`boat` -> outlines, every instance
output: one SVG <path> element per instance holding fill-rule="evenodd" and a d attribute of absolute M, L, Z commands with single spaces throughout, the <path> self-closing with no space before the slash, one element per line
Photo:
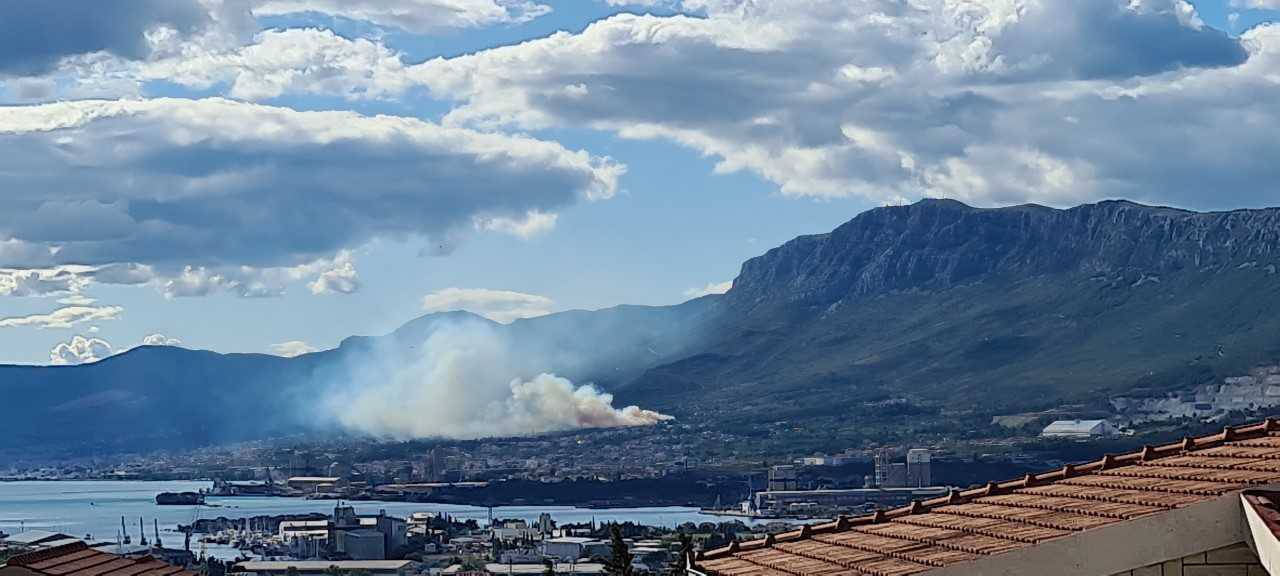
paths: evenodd
<path fill-rule="evenodd" d="M 158 505 L 202 505 L 206 502 L 204 494 L 197 492 L 165 492 L 157 495 L 155 499 Z"/>

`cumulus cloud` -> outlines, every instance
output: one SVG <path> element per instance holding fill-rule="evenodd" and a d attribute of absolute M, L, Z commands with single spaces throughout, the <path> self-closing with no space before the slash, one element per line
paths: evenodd
<path fill-rule="evenodd" d="M 360 286 L 359 278 L 350 251 L 344 251 L 331 261 L 325 261 L 315 266 L 320 269 L 317 277 L 309 285 L 311 292 L 316 295 L 327 294 L 350 294 L 356 292 Z"/>
<path fill-rule="evenodd" d="M 151 55 L 152 45 L 148 35 L 162 29 L 184 34 L 193 32 L 211 23 L 211 18 L 205 6 L 198 0 L 70 0 L 61 2 L 10 2 L 0 9 L 0 74 L 17 75 L 35 75 L 50 71 L 64 58 L 91 53 L 104 53 L 127 59 L 142 59 Z"/>
<path fill-rule="evenodd" d="M 471 312 L 501 323 L 508 323 L 520 318 L 530 318 L 550 314 L 553 310 L 553 300 L 543 296 L 512 291 L 475 288 L 460 288 L 452 287 L 433 292 L 423 297 L 422 308 L 428 312 L 439 312 L 463 310 Z"/>
<path fill-rule="evenodd" d="M 74 305 L 60 308 L 50 313 L 8 317 L 0 317 L 0 328 L 23 327 L 33 327 L 42 329 L 55 328 L 70 328 L 78 324 L 102 320 L 110 320 L 117 319 L 123 313 L 124 309 L 118 306 L 84 306 Z"/>
<path fill-rule="evenodd" d="M 87 279 L 77 274 L 75 268 L 55 268 L 53 269 L 0 269 L 0 296 L 30 297 L 37 296 L 58 296 L 77 292 L 87 284 Z"/>
<path fill-rule="evenodd" d="M 721 282 L 710 283 L 700 288 L 692 288 L 684 292 L 685 297 L 690 298 L 697 298 L 709 295 L 724 294 L 732 288 L 733 280 Z"/>
<path fill-rule="evenodd" d="M 144 337 L 140 345 L 145 346 L 179 346 L 182 342 L 180 339 L 167 336 L 160 333 L 154 333 Z"/>
<path fill-rule="evenodd" d="M 269 348 L 271 354 L 284 357 L 294 357 L 318 351 L 319 349 L 303 341 L 296 340 L 292 341 L 288 341 L 271 345 Z"/>
<path fill-rule="evenodd" d="M 313 13 L 350 19 L 418 33 L 429 33 L 448 28 L 474 28 L 505 24 L 523 23 L 551 12 L 551 6 L 531 0 L 266 0 L 258 2 L 252 12 L 258 16 L 293 15 Z"/>
<path fill-rule="evenodd" d="M 456 324 L 436 329 L 417 349 L 421 354 L 403 367 L 383 372 L 377 360 L 329 392 L 332 415 L 348 428 L 375 435 L 399 438 L 447 437 L 464 439 L 501 436 L 520 436 L 572 429 L 654 425 L 671 417 L 634 406 L 614 408 L 612 396 L 591 386 L 578 386 L 566 379 L 550 374 L 533 372 L 529 378 L 519 376 L 533 360 L 526 354 L 512 354 L 490 327 L 476 324 Z"/>
<path fill-rule="evenodd" d="M 235 282 L 250 294 L 257 290 L 228 267 L 298 267 L 383 236 L 449 237 L 472 227 L 475 218 L 525 220 L 530 212 L 549 213 L 576 202 L 612 197 L 623 168 L 610 160 L 535 139 L 441 126 L 416 119 L 337 112 L 308 112 L 222 100 L 159 99 L 124 101 L 82 101 L 0 108 L 0 186 L 15 192 L 0 197 L 0 236 L 46 249 L 0 251 L 13 268 L 29 267 L 48 261 L 96 266 L 123 265 L 98 274 L 133 281 L 152 273 L 172 278 L 173 294 L 200 293 Z M 345 262 L 329 278 L 353 280 Z M 350 282 L 321 283 L 330 288 L 353 287 Z"/>
<path fill-rule="evenodd" d="M 1235 183 L 1275 181 L 1280 169 L 1250 160 L 1268 156 L 1280 119 L 1257 105 L 1280 97 L 1270 52 L 1278 39 L 1266 26 L 1237 39 L 1203 25 L 1191 5 L 1180 0 L 1055 2 L 952 0 L 787 3 L 722 0 L 686 0 L 682 5 L 703 17 L 619 15 L 590 25 L 585 30 L 410 66 L 405 72 L 436 95 L 460 103 L 445 119 L 452 124 L 529 129 L 585 125 L 629 138 L 670 140 L 717 159 L 717 172 L 751 171 L 777 184 L 785 195 L 805 197 L 861 196 L 883 203 L 927 196 L 948 196 L 982 204 L 1037 202 L 1060 205 L 1115 196 L 1206 207 L 1222 206 L 1205 189 L 1232 189 L 1230 205 L 1265 203 L 1263 188 Z M 1189 180 L 1159 169 L 1167 164 L 1199 175 Z M 1219 139 L 1222 130 L 1247 133 L 1240 139 Z"/>
<path fill-rule="evenodd" d="M 777 184 L 783 194 L 800 197 L 862 196 L 877 202 L 897 203 L 924 196 L 947 196 L 981 204 L 1036 202 L 1059 205 L 1124 195 L 1150 201 L 1221 207 L 1203 193 L 1205 180 L 1272 181 L 1280 172 L 1247 162 L 1258 155 L 1242 143 L 1214 137 L 1224 129 L 1249 132 L 1243 140 L 1265 139 L 1278 128 L 1274 113 L 1255 117 L 1254 103 L 1278 96 L 1267 54 L 1276 36 L 1263 27 L 1236 38 L 1204 25 L 1193 7 L 1184 0 L 1044 2 L 1032 0 L 964 0 L 759 2 L 742 0 L 686 0 L 667 4 L 692 14 L 665 17 L 621 14 L 591 24 L 586 30 L 414 64 L 372 39 L 348 39 L 320 30 L 269 31 L 236 52 L 194 60 L 184 72 L 162 72 L 193 86 L 225 85 L 236 96 L 253 99 L 288 93 L 327 93 L 352 98 L 399 98 L 417 86 L 458 105 L 445 116 L 445 124 L 527 130 L 584 125 L 628 138 L 669 140 L 716 159 L 718 173 L 749 171 Z M 554 211 L 476 217 L 474 228 L 527 235 L 550 228 Z M 1147 125 L 1124 119 L 1131 103 L 1149 116 L 1176 117 L 1186 136 L 1151 142 Z M 1233 108 L 1206 106 L 1209 77 L 1238 94 L 1258 91 L 1257 98 L 1234 98 Z M 1194 181 L 1162 176 L 1147 158 L 1162 158 L 1202 175 Z M 1251 185 L 1232 205 L 1261 203 L 1260 188 Z M 1157 99 L 1143 87 L 1173 87 Z"/>
<path fill-rule="evenodd" d="M 59 3 L 39 2 L 6 3 L 0 10 L 0 76 L 38 76 L 62 70 L 73 75 L 103 75 L 93 81 L 101 88 L 116 80 L 127 86 L 137 78 L 129 78 L 130 64 L 220 50 L 231 50 L 259 26 L 257 18 L 281 16 L 317 16 L 346 19 L 417 33 L 523 23 L 551 12 L 549 5 L 532 0 L 67 0 Z M 32 82 L 16 80 L 5 86 L 17 100 L 49 97 L 58 89 L 48 77 Z"/>
<path fill-rule="evenodd" d="M 76 365 L 96 362 L 113 354 L 113 347 L 106 341 L 100 338 L 77 335 L 68 341 L 59 343 L 50 351 L 50 365 Z"/>

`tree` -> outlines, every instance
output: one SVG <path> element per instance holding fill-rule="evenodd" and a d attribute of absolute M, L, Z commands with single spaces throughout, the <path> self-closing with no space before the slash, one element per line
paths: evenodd
<path fill-rule="evenodd" d="M 633 557 L 623 539 L 621 529 L 616 523 L 610 527 L 611 545 L 611 557 L 605 564 L 605 574 L 612 576 L 635 576 L 632 564 Z"/>
<path fill-rule="evenodd" d="M 286 570 L 286 576 L 300 576 L 300 572 L 296 566 L 288 566 Z"/>
<path fill-rule="evenodd" d="M 550 559 L 544 559 L 544 569 L 543 576 L 556 576 L 556 572 L 555 565 L 554 561 Z"/>
<path fill-rule="evenodd" d="M 679 536 L 680 547 L 678 555 L 671 563 L 668 567 L 667 572 L 669 576 L 680 576 L 685 574 L 690 560 L 694 554 L 694 547 L 692 535 L 682 532 Z"/>

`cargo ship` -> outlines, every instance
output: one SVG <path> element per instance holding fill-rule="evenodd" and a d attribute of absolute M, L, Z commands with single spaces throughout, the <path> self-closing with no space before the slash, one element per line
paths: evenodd
<path fill-rule="evenodd" d="M 205 494 L 197 492 L 165 492 L 157 495 L 155 499 L 158 505 L 203 505 L 205 502 Z"/>

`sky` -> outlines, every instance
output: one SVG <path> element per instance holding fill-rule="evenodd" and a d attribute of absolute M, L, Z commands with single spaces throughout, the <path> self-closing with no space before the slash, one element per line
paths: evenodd
<path fill-rule="evenodd" d="M 1278 0 L 515 0 L 79 0 L 6 5 L 0 15 L 0 362 L 34 364 L 89 363 L 146 343 L 288 356 L 335 346 L 348 335 L 385 333 L 423 313 L 464 308 L 503 322 L 559 311 L 629 304 L 665 305 L 728 289 L 742 262 L 798 235 L 826 232 L 866 209 L 939 196 L 988 207 L 1033 202 L 1062 208 L 1114 197 L 1207 211 L 1279 205 L 1280 28 L 1268 24 L 1280 11 Z"/>

